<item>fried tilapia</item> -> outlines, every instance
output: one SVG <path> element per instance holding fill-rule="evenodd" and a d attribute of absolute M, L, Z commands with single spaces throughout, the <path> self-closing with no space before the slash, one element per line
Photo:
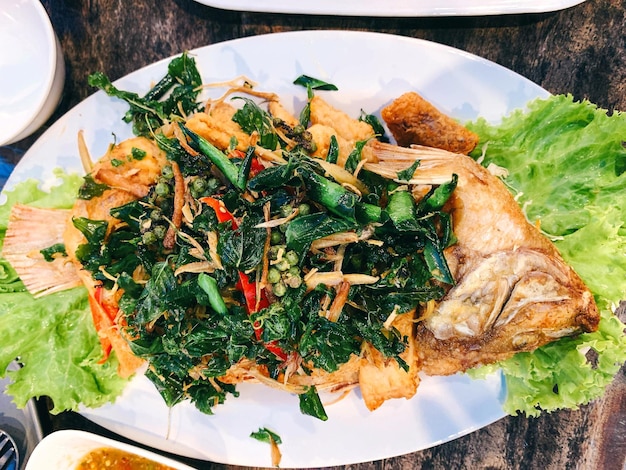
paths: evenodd
<path fill-rule="evenodd" d="M 452 217 L 456 243 L 443 252 L 455 281 L 441 300 L 423 310 L 400 315 L 390 324 L 409 339 L 409 346 L 402 355 L 406 370 L 394 358 L 386 358 L 371 345 L 364 343 L 359 357 L 355 356 L 331 374 L 306 365 L 311 374 L 294 373 L 303 366 L 297 354 L 287 359 L 281 380 L 269 379 L 266 370 L 252 359 L 239 362 L 221 379 L 226 384 L 254 380 L 297 393 L 314 384 L 318 389 L 343 393 L 359 384 L 366 407 L 373 411 L 389 398 L 411 398 L 417 391 L 420 370 L 431 375 L 446 375 L 507 358 L 521 351 L 529 351 L 561 337 L 597 329 L 599 314 L 592 295 L 577 274 L 563 260 L 555 246 L 528 220 L 502 181 L 465 154 L 476 146 L 477 137 L 451 118 L 443 115 L 417 95 L 409 92 L 384 109 L 382 115 L 400 145 L 427 142 L 430 147 L 401 147 L 376 141 L 371 126 L 350 117 L 316 97 L 311 102 L 311 133 L 321 166 L 342 183 L 358 192 L 359 179 L 342 167 L 357 141 L 367 141 L 359 166 L 393 180 L 417 160 L 421 162 L 407 183 L 416 189 L 412 192 L 417 199 L 432 186 L 449 182 L 455 173 L 459 183 L 444 208 Z M 108 210 L 146 195 L 159 176 L 167 158 L 154 142 L 136 137 L 112 147 L 91 169 L 93 179 L 110 187 L 104 193 L 88 201 L 78 199 L 72 211 L 25 212 L 23 207 L 15 206 L 2 255 L 9 257 L 21 276 L 33 275 L 33 291 L 44 294 L 64 287 L 62 282 L 81 282 L 88 288 L 95 322 L 100 324 L 101 340 L 115 350 L 122 364 L 119 375 L 130 376 L 143 362 L 131 353 L 116 314 L 120 289 L 102 290 L 84 269 L 73 253 L 86 239 L 69 221 L 68 216 L 107 221 L 110 229 L 119 223 Z M 253 142 L 232 120 L 233 108 L 218 102 L 209 113 L 198 113 L 188 118 L 187 125 L 219 148 L 229 147 L 233 134 L 244 149 Z M 69 257 L 51 264 L 47 275 L 40 270 L 43 261 L 35 246 L 19 247 L 23 233 L 36 233 L 40 248 L 63 242 Z M 39 228 L 54 218 L 52 238 L 43 239 L 28 224 L 36 214 Z M 340 146 L 336 164 L 324 161 L 333 135 Z M 284 122 L 298 122 L 274 103 L 273 108 Z M 283 160 L 267 150 L 262 156 L 269 162 Z M 181 175 L 176 186 L 183 196 L 187 187 Z M 144 281 L 141 271 L 132 275 Z M 189 373 L 201 374 L 200 368 Z"/>

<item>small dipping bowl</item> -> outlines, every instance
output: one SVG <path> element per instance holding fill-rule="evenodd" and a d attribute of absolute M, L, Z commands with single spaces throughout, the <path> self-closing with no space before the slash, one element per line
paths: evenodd
<path fill-rule="evenodd" d="M 25 470 L 68 470 L 75 469 L 87 454 L 95 450 L 105 448 L 114 449 L 150 460 L 154 463 L 162 466 L 166 466 L 174 470 L 196 470 L 182 463 L 143 448 L 80 430 L 59 430 L 48 435 L 39 443 L 30 457 Z"/>
<path fill-rule="evenodd" d="M 3 0 L 0 14 L 0 146 L 11 144 L 29 136 L 46 122 L 59 104 L 63 89 L 65 77 L 65 66 L 61 47 L 46 11 L 39 0 Z"/>

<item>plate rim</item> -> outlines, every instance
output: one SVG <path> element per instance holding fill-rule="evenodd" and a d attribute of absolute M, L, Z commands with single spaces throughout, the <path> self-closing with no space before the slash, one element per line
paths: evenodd
<path fill-rule="evenodd" d="M 530 0 L 523 2 L 519 2 L 503 0 L 489 0 L 469 5 L 465 1 L 463 8 L 458 8 L 453 0 L 445 0 L 441 2 L 434 0 L 427 6 L 423 2 L 413 3 L 409 0 L 387 0 L 383 5 L 375 0 L 355 0 L 351 5 L 346 7 L 344 2 L 338 2 L 331 0 L 319 0 L 315 3 L 303 2 L 296 0 L 193 0 L 206 6 L 230 11 L 286 14 L 379 17 L 437 17 L 486 16 L 553 12 L 569 8 L 585 2 L 587 0 Z M 319 3 L 323 4 L 321 8 L 311 6 Z"/>

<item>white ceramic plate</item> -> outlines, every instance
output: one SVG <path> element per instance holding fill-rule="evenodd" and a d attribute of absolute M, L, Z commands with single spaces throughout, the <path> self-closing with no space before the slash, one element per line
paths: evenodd
<path fill-rule="evenodd" d="M 193 470 L 193 468 L 171 459 L 144 449 L 83 431 L 69 430 L 61 430 L 48 435 L 38 444 L 24 470 L 66 470 L 73 469 L 92 451 L 103 448 L 113 448 L 148 459 L 160 464 L 165 465 L 177 470 Z"/>
<path fill-rule="evenodd" d="M 251 466 L 270 466 L 270 447 L 249 437 L 250 433 L 265 427 L 279 434 L 283 442 L 281 467 L 316 467 L 347 464 L 382 459 L 431 447 L 471 432 L 502 418 L 503 385 L 499 374 L 479 382 L 460 376 L 424 378 L 414 399 L 389 401 L 374 412 L 368 412 L 357 392 L 327 408 L 329 419 L 325 422 L 299 414 L 297 398 L 262 386 L 249 384 L 239 387 L 241 395 L 216 408 L 213 416 L 202 415 L 186 402 L 169 411 L 146 378 L 137 376 L 116 403 L 97 409 L 81 411 L 83 415 L 117 433 L 145 444 L 181 455 L 224 463 Z M 300 110 L 306 98 L 305 90 L 292 84 L 296 76 L 306 74 L 331 82 L 340 88 L 335 92 L 320 92 L 331 103 L 356 117 L 361 112 L 378 113 L 382 107 L 404 92 L 415 89 L 442 110 L 464 121 L 481 116 L 493 122 L 534 98 L 548 96 L 547 92 L 528 80 L 494 63 L 449 47 L 415 39 L 374 33 L 325 31 L 304 31 L 252 37 L 212 45 L 193 51 L 205 82 L 223 81 L 243 74 L 259 84 L 259 89 L 278 92 L 286 106 Z M 51 169 L 57 166 L 80 171 L 76 140 L 77 131 L 83 129 L 93 156 L 102 155 L 115 135 L 118 141 L 132 135 L 129 126 L 120 121 L 127 105 L 98 92 L 71 110 L 48 130 L 29 150 L 7 182 L 7 190 L 26 177 L 36 177 L 47 185 L 54 184 Z M 168 59 L 132 73 L 115 83 L 122 88 L 141 93 L 165 74 Z"/>
<path fill-rule="evenodd" d="M 46 11 L 39 0 L 2 0 L 0 11 L 0 75 L 0 145 L 6 145 L 25 138 L 46 122 L 60 101 L 65 77 L 65 67 L 61 48 Z"/>
<path fill-rule="evenodd" d="M 327 15 L 393 17 L 425 17 L 448 16 L 475 16 L 548 12 L 564 9 L 581 3 L 585 0 L 313 0 L 309 1 L 299 0 L 195 0 L 205 5 L 230 10 L 261 12 Z"/>

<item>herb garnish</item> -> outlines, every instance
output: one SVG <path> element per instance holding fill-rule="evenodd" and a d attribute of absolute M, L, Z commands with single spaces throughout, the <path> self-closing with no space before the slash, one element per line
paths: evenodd
<path fill-rule="evenodd" d="M 200 108 L 197 99 L 202 82 L 200 75 L 196 67 L 194 58 L 185 53 L 169 62 L 167 73 L 149 92 L 142 97 L 136 93 L 119 90 L 102 72 L 94 73 L 87 78 L 90 85 L 101 89 L 111 96 L 119 98 L 127 102 L 130 106 L 123 119 L 126 123 L 133 123 L 133 131 L 136 135 L 149 137 L 165 122 L 173 116 L 180 115 L 181 108 L 185 116 Z"/>
<path fill-rule="evenodd" d="M 451 239 L 450 218 L 440 210 L 454 188 L 456 180 L 431 192 L 417 205 L 407 188 L 361 169 L 359 177 L 365 191 L 355 193 L 327 174 L 311 155 L 306 137 L 288 147 L 279 135 L 294 135 L 302 132 L 274 119 L 251 98 L 242 98 L 243 105 L 233 118 L 245 132 L 259 136 L 258 144 L 267 149 L 281 148 L 285 163 L 258 168 L 253 146 L 234 160 L 185 126 L 180 126 L 189 146 L 200 152 L 190 156 L 178 140 L 155 136 L 170 160 L 178 162 L 187 181 L 189 204 L 195 208 L 191 219 L 179 227 L 174 246 L 164 246 L 163 237 L 170 224 L 174 203 L 174 184 L 170 165 L 164 166 L 160 179 L 147 196 L 110 211 L 121 222 L 107 231 L 107 223 L 77 218 L 74 222 L 88 240 L 76 253 L 89 271 L 109 289 L 116 284 L 123 292 L 119 301 L 134 354 L 149 360 L 148 374 L 169 406 L 190 398 L 201 411 L 209 413 L 230 394 L 237 396 L 236 387 L 223 377 L 244 360 L 251 360 L 275 380 L 286 373 L 286 358 L 299 358 L 305 375 L 312 367 L 331 373 L 360 353 L 364 341 L 407 368 L 401 356 L 409 340 L 387 323 L 392 315 L 410 314 L 418 305 L 443 296 L 442 283 L 452 283 L 442 252 Z M 155 129 L 172 116 L 171 101 L 156 101 L 170 85 L 188 90 L 198 85 L 190 57 L 182 56 L 175 68 L 176 81 L 166 79 L 144 98 L 118 90 L 105 79 L 92 76 L 92 81 L 132 105 L 125 118 L 133 121 L 137 133 Z M 339 296 L 337 290 L 310 278 L 314 274 L 363 276 L 368 282 L 349 284 L 344 306 L 330 319 L 323 310 Z M 315 386 L 294 387 L 303 413 L 325 420 L 327 416 Z M 350 237 L 339 252 L 335 246 L 319 251 L 313 244 L 329 235 Z M 314 89 L 335 89 L 332 85 L 303 76 L 295 82 L 305 86 L 310 99 Z M 365 141 L 359 142 L 347 161 L 346 169 L 356 171 Z M 268 267 L 266 289 L 257 289 L 257 282 Z M 137 270 L 145 274 L 141 285 L 132 279 Z M 182 108 L 191 112 L 196 106 L 186 100 Z M 329 160 L 335 160 L 337 149 L 329 149 Z M 283 222 L 266 226 L 267 218 Z M 190 268 L 202 264 L 205 271 Z M 341 272 L 335 267 L 341 258 Z M 213 236 L 217 244 L 207 242 Z"/>

